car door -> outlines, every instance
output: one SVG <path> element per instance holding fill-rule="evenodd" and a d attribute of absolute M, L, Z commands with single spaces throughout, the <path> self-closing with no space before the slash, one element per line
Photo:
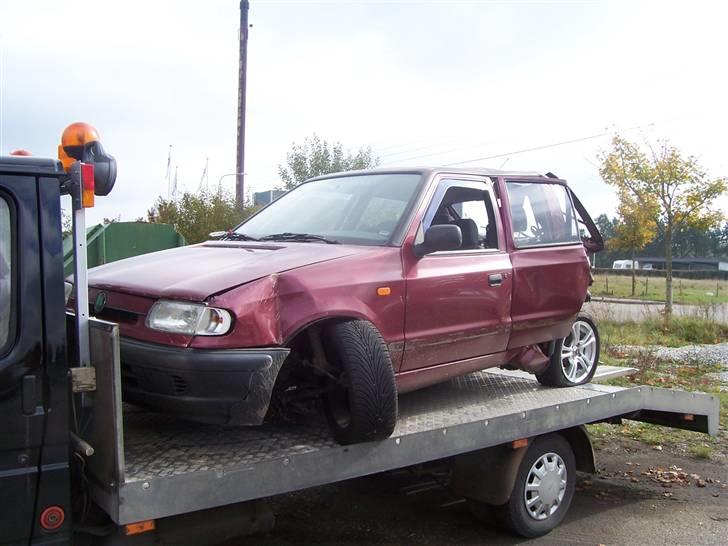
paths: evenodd
<path fill-rule="evenodd" d="M 572 197 L 564 181 L 550 178 L 535 177 L 520 179 L 508 179 L 500 181 L 509 217 L 509 231 L 507 235 L 513 268 L 513 293 L 511 314 L 513 329 L 508 348 L 515 348 L 539 343 L 566 336 L 575 317 L 583 304 L 591 278 L 588 259 L 580 235 Z"/>
<path fill-rule="evenodd" d="M 460 249 L 436 252 L 419 257 L 415 256 L 412 248 L 405 250 L 406 305 L 404 358 L 401 371 L 413 370 L 498 353 L 506 349 L 510 331 L 511 265 L 502 237 L 500 219 L 495 213 L 491 182 L 485 178 L 465 178 L 443 177 L 436 181 L 436 189 L 418 225 L 414 245 L 423 240 L 425 230 L 432 225 L 447 223 L 458 225 L 463 233 L 463 243 Z"/>

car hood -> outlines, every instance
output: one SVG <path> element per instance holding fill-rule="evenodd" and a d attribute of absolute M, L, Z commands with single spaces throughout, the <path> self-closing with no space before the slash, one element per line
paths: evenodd
<path fill-rule="evenodd" d="M 94 288 L 128 293 L 155 298 L 166 298 L 202 301 L 211 296 L 274 273 L 280 273 L 305 266 L 371 251 L 375 248 L 350 245 L 307 243 L 259 243 L 253 242 L 213 241 L 205 243 L 147 254 L 103 265 L 89 270 L 89 285 Z"/>

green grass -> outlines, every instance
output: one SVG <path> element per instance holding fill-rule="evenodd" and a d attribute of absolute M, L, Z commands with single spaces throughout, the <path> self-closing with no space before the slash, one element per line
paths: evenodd
<path fill-rule="evenodd" d="M 656 301 L 661 302 L 665 300 L 665 279 L 658 277 L 642 277 L 638 275 L 635 295 L 631 296 L 631 276 L 615 275 L 600 273 L 594 276 L 594 282 L 590 289 L 593 296 L 607 296 L 621 298 L 633 298 L 648 301 Z M 692 304 L 705 304 L 728 303 L 728 280 L 691 280 L 674 278 L 673 283 L 673 299 L 675 303 Z"/>
<path fill-rule="evenodd" d="M 602 344 L 606 347 L 613 347 L 619 345 L 662 345 L 672 347 L 677 347 L 690 344 L 710 344 L 728 341 L 728 325 L 719 323 L 700 317 L 683 316 L 685 317 L 674 317 L 668 325 L 661 318 L 647 318 L 643 321 L 637 322 L 622 322 L 606 320 L 599 321 L 598 325 L 602 340 Z"/>
<path fill-rule="evenodd" d="M 675 318 L 669 328 L 658 320 L 641 323 L 619 323 L 604 321 L 599 323 L 603 343 L 602 362 L 613 365 L 631 366 L 639 369 L 638 373 L 632 376 L 616 378 L 607 383 L 627 387 L 642 385 L 706 392 L 718 397 L 720 401 L 720 431 L 717 437 L 712 438 L 700 433 L 627 420 L 618 425 L 601 423 L 588 426 L 596 447 L 610 445 L 622 438 L 639 441 L 649 446 L 672 446 L 688 455 L 698 458 L 711 459 L 717 455 L 728 456 L 728 392 L 720 392 L 721 383 L 709 375 L 725 369 L 719 364 L 710 364 L 697 360 L 679 363 L 658 359 L 647 347 L 638 353 L 624 354 L 614 348 L 619 345 L 643 345 L 653 344 L 679 346 L 691 343 L 713 343 L 720 340 L 725 341 L 728 336 L 728 327 L 703 319 Z"/>
<path fill-rule="evenodd" d="M 713 455 L 713 449 L 710 445 L 706 444 L 702 444 L 698 445 L 695 445 L 690 448 L 690 452 L 695 458 L 710 459 Z"/>

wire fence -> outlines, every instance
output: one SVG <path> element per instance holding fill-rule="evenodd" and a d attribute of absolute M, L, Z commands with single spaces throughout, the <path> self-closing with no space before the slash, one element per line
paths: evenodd
<path fill-rule="evenodd" d="M 666 272 L 662 270 L 635 270 L 635 286 L 632 286 L 632 270 L 592 269 L 594 281 L 590 289 L 592 295 L 621 298 L 635 298 L 653 301 L 664 301 L 666 293 Z M 728 303 L 728 272 L 716 271 L 679 270 L 673 272 L 673 300 L 678 303 L 695 304 L 705 304 Z"/>

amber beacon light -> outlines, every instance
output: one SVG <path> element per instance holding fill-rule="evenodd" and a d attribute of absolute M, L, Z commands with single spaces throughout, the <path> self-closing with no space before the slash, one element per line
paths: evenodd
<path fill-rule="evenodd" d="M 62 164 L 65 171 L 70 173 L 75 163 L 79 162 L 83 165 L 91 165 L 91 168 L 82 169 L 84 197 L 84 207 L 93 205 L 92 195 L 105 196 L 112 190 L 115 182 L 117 169 L 115 159 L 105 151 L 101 143 L 98 131 L 88 123 L 80 122 L 75 122 L 66 127 L 62 134 L 61 143 L 58 148 L 58 157 Z"/>

